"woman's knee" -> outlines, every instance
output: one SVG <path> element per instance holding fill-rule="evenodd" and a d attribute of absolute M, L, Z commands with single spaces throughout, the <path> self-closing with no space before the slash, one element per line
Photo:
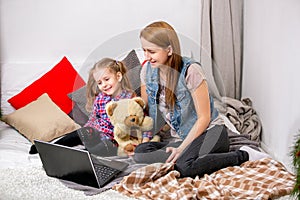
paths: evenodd
<path fill-rule="evenodd" d="M 230 140 L 229 142 L 228 132 L 226 126 L 222 125 L 217 125 L 210 130 L 213 134 L 216 140 L 214 145 L 212 145 L 212 151 L 209 153 L 217 153 L 228 152 L 229 150 Z"/>
<path fill-rule="evenodd" d="M 133 159 L 134 157 L 135 162 L 142 163 L 147 163 L 164 162 L 167 158 L 168 155 L 167 154 L 162 148 L 167 145 L 165 143 L 151 142 L 146 142 L 148 143 L 143 143 L 138 145 L 135 150 Z"/>
<path fill-rule="evenodd" d="M 150 151 L 148 150 L 153 148 L 151 144 L 149 143 L 151 142 L 148 142 L 140 144 L 137 146 L 136 147 L 134 151 L 134 155 L 133 157 L 135 161 L 135 162 L 140 163 L 147 163 L 148 159 L 145 156 L 146 153 Z"/>
<path fill-rule="evenodd" d="M 148 164 L 160 162 L 163 163 L 165 162 L 168 156 L 165 151 L 158 149 L 158 150 L 150 152 L 137 152 L 135 151 L 133 158 L 137 163 L 146 163 Z"/>
<path fill-rule="evenodd" d="M 219 143 L 223 144 L 221 146 L 220 152 L 228 152 L 229 150 L 230 142 L 229 140 L 227 127 L 223 125 L 222 130 L 222 131 L 221 135 L 219 139 Z"/>
<path fill-rule="evenodd" d="M 167 143 L 159 142 L 144 142 L 146 143 L 142 143 L 138 145 L 135 149 L 135 153 L 144 153 L 156 151 L 156 150 L 161 149 L 167 145 Z"/>

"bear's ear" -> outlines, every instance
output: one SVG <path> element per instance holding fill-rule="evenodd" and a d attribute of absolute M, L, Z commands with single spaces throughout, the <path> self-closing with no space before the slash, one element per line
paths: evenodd
<path fill-rule="evenodd" d="M 135 98 L 131 98 L 138 103 L 144 110 L 145 108 L 145 104 L 144 100 L 140 97 L 133 97 Z"/>
<path fill-rule="evenodd" d="M 110 102 L 105 106 L 106 112 L 108 115 L 109 116 L 111 117 L 113 114 L 114 109 L 117 107 L 117 103 L 112 101 Z"/>

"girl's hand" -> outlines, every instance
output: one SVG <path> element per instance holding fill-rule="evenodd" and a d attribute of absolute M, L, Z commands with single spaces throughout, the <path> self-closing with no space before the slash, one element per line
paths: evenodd
<path fill-rule="evenodd" d="M 149 142 L 151 140 L 147 137 L 145 137 L 142 139 L 142 143 Z"/>
<path fill-rule="evenodd" d="M 166 153 L 172 152 L 171 153 L 167 160 L 166 159 L 166 163 L 171 163 L 169 162 L 174 163 L 175 163 L 180 155 L 181 154 L 181 150 L 178 148 L 171 147 L 167 147 L 166 149 Z"/>

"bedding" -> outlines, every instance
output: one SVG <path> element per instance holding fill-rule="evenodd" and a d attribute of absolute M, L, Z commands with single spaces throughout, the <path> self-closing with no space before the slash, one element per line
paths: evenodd
<path fill-rule="evenodd" d="M 179 195 L 176 191 L 186 192 L 191 190 L 200 195 L 204 196 L 209 194 L 206 199 L 222 199 L 220 196 L 227 192 L 226 195 L 233 195 L 231 191 L 239 189 L 236 184 L 244 184 L 245 188 L 251 184 L 266 184 L 262 181 L 269 181 L 275 179 L 271 184 L 267 184 L 270 190 L 264 190 L 263 196 L 258 195 L 256 199 L 266 199 L 267 196 L 274 198 L 286 195 L 290 192 L 294 182 L 294 176 L 285 169 L 281 163 L 271 159 L 257 162 L 253 161 L 245 163 L 242 167 L 233 167 L 226 168 L 205 177 L 193 179 L 189 178 L 185 179 L 178 179 L 178 172 L 172 170 L 174 166 L 159 164 L 149 165 L 135 164 L 131 158 L 117 157 L 114 159 L 121 159 L 126 162 L 130 163 L 130 167 L 110 183 L 102 189 L 98 189 L 84 186 L 74 183 L 60 180 L 47 176 L 43 168 L 38 154 L 32 155 L 28 154 L 31 144 L 31 142 L 14 129 L 3 122 L 0 122 L 0 189 L 1 197 L 8 197 L 4 199 L 18 199 L 22 196 L 23 200 L 40 199 L 57 199 L 74 199 L 74 195 L 79 199 L 116 199 L 134 199 L 146 191 L 147 199 L 155 196 L 155 192 L 158 186 L 163 190 L 160 194 L 168 194 L 172 197 Z M 234 149 L 241 144 L 248 144 L 258 148 L 258 143 L 248 140 L 247 136 L 230 131 L 230 144 L 235 144 L 230 148 Z M 174 188 L 178 184 L 179 189 L 174 190 L 164 185 L 156 185 L 158 181 L 163 183 L 170 182 Z M 253 179 L 253 174 L 269 179 L 261 181 Z M 135 181 L 133 186 L 130 181 L 139 174 L 140 179 Z M 230 185 L 224 183 L 231 178 L 234 178 Z M 213 195 L 221 198 L 209 198 Z M 242 194 L 246 195 L 243 190 L 239 190 Z M 19 193 L 13 193 L 16 189 Z M 200 184 L 205 184 L 201 188 Z M 151 186 L 155 188 L 146 188 Z M 262 192 L 260 189 L 257 193 Z M 254 192 L 251 197 L 255 196 Z M 152 177 L 151 181 L 148 177 Z M 168 179 L 172 178 L 172 182 Z"/>
<path fill-rule="evenodd" d="M 9 168 L 13 169 L 28 166 L 34 166 L 41 165 L 40 161 L 37 155 L 32 155 L 28 154 L 29 149 L 32 144 L 31 143 L 28 139 L 23 136 L 17 131 L 5 123 L 1 121 L 0 122 L 0 169 L 4 169 Z M 2 173 L 0 173 L 0 176 L 2 176 Z"/>
<path fill-rule="evenodd" d="M 46 92 L 37 99 L 24 106 L 10 114 L 2 116 L 2 120 L 16 129 L 33 143 L 35 139 L 46 141 L 51 141 L 56 138 L 80 128 L 80 125 L 76 124 L 66 113 L 64 113 L 51 99 Z"/>
<path fill-rule="evenodd" d="M 216 199 L 220 200 L 225 199 L 271 199 L 289 194 L 293 188 L 295 177 L 287 171 L 281 163 L 269 158 L 265 158 L 257 161 L 249 161 L 244 163 L 240 166 L 228 167 L 201 178 L 197 177 L 193 179 L 189 177 L 185 178 L 179 178 L 180 174 L 173 168 L 175 164 L 169 163 L 155 163 L 139 169 L 135 171 L 123 179 L 120 183 L 115 185 L 113 189 L 129 196 L 144 199 Z"/>
<path fill-rule="evenodd" d="M 32 155 L 28 153 L 32 144 L 32 138 L 26 134 L 22 135 L 22 131 L 14 124 L 15 128 L 1 121 L 0 124 L 0 189 L 1 197 L 5 197 L 5 199 L 39 199 L 56 199 L 56 197 L 62 199 L 81 199 L 133 199 L 133 196 L 143 198 L 142 193 L 147 192 L 148 198 L 164 192 L 172 197 L 178 195 L 177 191 L 187 191 L 191 190 L 195 192 L 199 195 L 208 195 L 207 198 L 211 198 L 211 195 L 219 196 L 221 200 L 224 193 L 228 194 L 238 188 L 231 185 L 216 188 L 216 180 L 222 183 L 229 178 L 225 176 L 229 174 L 233 178 L 237 178 L 235 184 L 241 184 L 240 177 L 244 178 L 246 184 L 256 180 L 248 172 L 250 168 L 255 170 L 274 169 L 279 172 L 270 175 L 265 171 L 261 172 L 264 177 L 280 177 L 281 182 L 269 193 L 265 195 L 264 189 L 259 191 L 264 192 L 264 196 L 260 198 L 258 193 L 256 199 L 263 199 L 268 195 L 273 198 L 289 194 L 291 185 L 293 184 L 293 175 L 285 170 L 281 164 L 274 160 L 265 160 L 255 163 L 250 162 L 241 167 L 225 168 L 222 177 L 219 171 L 211 175 L 207 175 L 203 181 L 202 178 L 192 179 L 187 178 L 182 180 L 177 178 L 178 174 L 173 170 L 172 166 L 163 164 L 149 165 L 136 164 L 131 158 L 117 157 L 114 159 L 122 159 L 130 164 L 131 166 L 105 187 L 101 189 L 90 188 L 70 182 L 63 181 L 49 177 L 45 174 L 38 154 Z M 249 114 L 250 112 L 237 114 L 233 112 L 238 104 L 232 103 L 231 99 L 226 99 L 226 103 L 221 105 L 225 107 L 222 117 L 229 131 L 230 145 L 230 150 L 235 150 L 244 144 L 259 150 L 259 141 L 252 140 L 250 132 L 258 130 L 256 126 L 252 126 L 247 129 L 247 134 L 238 130 L 244 130 L 249 121 L 241 123 L 237 127 L 234 120 L 244 119 L 242 114 Z M 68 113 L 68 109 L 62 109 L 48 94 L 47 103 L 54 102 L 60 110 L 58 115 L 64 114 L 65 118 L 67 113 L 74 122 L 70 121 L 64 124 L 65 128 L 72 122 L 78 124 L 83 125 L 87 119 L 83 109 L 85 99 L 81 96 L 86 92 L 83 84 L 65 93 L 74 105 L 70 107 L 72 111 Z M 134 89 L 139 95 L 139 80 L 136 75 L 140 70 L 140 61 L 139 57 L 133 49 L 123 59 L 126 63 L 131 71 L 130 78 Z M 18 90 L 10 88 L 5 80 L 2 89 L 1 98 L 2 106 L 7 104 L 7 100 L 13 97 L 25 88 Z M 3 108 L 6 117 L 15 112 L 25 110 L 28 115 L 27 106 L 32 105 L 36 99 L 46 92 L 43 92 L 28 102 L 18 110 L 13 110 L 7 107 Z M 132 177 L 136 178 L 136 173 L 146 172 L 147 184 L 136 183 L 130 186 Z M 162 191 L 157 192 L 157 180 L 161 180 L 162 184 L 168 181 L 175 184 L 180 183 L 179 189 L 161 187 Z M 42 139 L 54 142 L 54 138 L 61 136 L 52 136 L 43 130 L 38 131 L 47 135 L 48 139 Z M 30 114 L 22 119 L 27 117 L 31 120 L 25 124 L 30 124 L 37 125 Z M 28 78 L 30 81 L 41 78 L 40 74 L 36 74 L 35 79 Z M 206 185 L 199 190 L 199 184 Z M 238 175 L 237 171 L 242 172 L 242 176 Z M 155 180 L 148 179 L 155 176 Z M 171 182 L 166 178 L 173 178 Z M 56 79 L 51 79 L 50 83 Z M 227 109 L 230 105 L 232 109 Z M 29 81 L 25 81 L 27 85 Z M 256 118 L 248 118 L 252 120 Z"/>
<path fill-rule="evenodd" d="M 248 98 L 242 99 L 241 101 L 228 97 L 222 97 L 222 101 L 226 106 L 226 110 L 224 114 L 225 114 L 227 118 L 231 121 L 239 132 L 246 134 L 250 136 L 249 140 L 260 142 L 260 136 L 262 129 L 262 125 L 260 119 L 255 111 L 252 106 L 252 101 Z"/>

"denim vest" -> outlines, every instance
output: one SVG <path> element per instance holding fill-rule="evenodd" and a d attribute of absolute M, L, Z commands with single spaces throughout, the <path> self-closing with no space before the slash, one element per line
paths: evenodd
<path fill-rule="evenodd" d="M 181 71 L 178 79 L 178 83 L 175 91 L 176 97 L 175 105 L 173 110 L 170 114 L 170 121 L 177 134 L 183 139 L 185 138 L 194 124 L 197 119 L 197 115 L 191 94 L 186 84 L 186 79 L 185 75 L 188 68 L 192 63 L 195 63 L 195 61 L 186 57 L 182 58 L 183 63 L 183 67 Z M 164 118 L 158 107 L 159 101 L 159 96 L 158 92 L 159 88 L 159 69 L 151 67 L 150 63 L 147 63 L 146 76 L 146 90 L 148 97 L 149 116 L 153 118 L 154 122 L 154 126 L 152 130 L 153 133 L 157 133 L 165 123 Z M 218 111 L 214 107 L 213 99 L 210 94 L 211 121 L 215 119 L 218 115 Z"/>

